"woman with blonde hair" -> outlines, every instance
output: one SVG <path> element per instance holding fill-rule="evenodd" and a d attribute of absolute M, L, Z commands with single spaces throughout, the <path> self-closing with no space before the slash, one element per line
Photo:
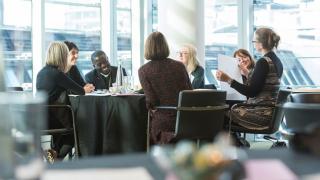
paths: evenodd
<path fill-rule="evenodd" d="M 52 42 L 49 46 L 47 51 L 46 58 L 46 65 L 38 72 L 37 77 L 36 86 L 37 90 L 45 91 L 48 96 L 48 104 L 66 103 L 67 98 L 67 92 L 71 92 L 78 95 L 83 95 L 87 92 L 91 91 L 91 87 L 82 87 L 72 80 L 66 74 L 70 69 L 72 65 L 68 60 L 68 55 L 69 51 L 67 45 L 62 42 Z M 62 136 L 55 135 L 53 138 L 54 149 L 58 154 L 58 158 L 63 159 L 72 149 L 74 143 L 73 140 L 73 136 L 68 135 Z M 62 113 L 54 112 L 49 111 L 48 120 L 48 128 L 51 129 L 64 128 L 68 128 L 72 127 L 72 123 L 70 119 Z"/>
<path fill-rule="evenodd" d="M 204 87 L 204 70 L 199 64 L 199 62 L 197 56 L 197 51 L 195 47 L 193 45 L 189 44 L 184 44 L 178 53 L 178 58 L 185 66 L 189 76 L 189 78 L 192 84 L 193 89 L 205 88 Z"/>
<path fill-rule="evenodd" d="M 174 137 L 175 124 L 176 118 L 176 110 L 155 110 L 155 106 L 177 106 L 179 93 L 180 91 L 185 90 L 192 89 L 190 81 L 184 65 L 180 62 L 168 58 L 170 51 L 166 40 L 163 34 L 159 32 L 153 32 L 148 37 L 145 43 L 145 51 L 144 53 L 145 59 L 150 60 L 149 62 L 140 67 L 138 73 L 140 82 L 146 97 L 146 105 L 151 114 L 150 130 L 152 143 L 159 144 L 171 143 Z"/>

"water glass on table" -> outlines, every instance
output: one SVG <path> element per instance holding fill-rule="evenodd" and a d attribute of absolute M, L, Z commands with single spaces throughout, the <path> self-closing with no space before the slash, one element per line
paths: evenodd
<path fill-rule="evenodd" d="M 126 92 L 127 93 L 129 93 L 133 91 L 133 77 L 131 76 L 124 76 L 123 79 L 123 85 Z"/>

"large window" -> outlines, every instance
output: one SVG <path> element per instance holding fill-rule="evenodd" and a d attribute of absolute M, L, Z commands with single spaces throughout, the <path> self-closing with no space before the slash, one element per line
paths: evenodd
<path fill-rule="evenodd" d="M 254 0 L 254 27 L 265 26 L 272 27 L 281 37 L 280 45 L 277 52 L 284 65 L 284 72 L 282 80 L 282 85 L 289 86 L 306 86 L 320 85 L 320 77 L 318 72 L 317 72 L 320 66 L 320 53 L 319 49 L 320 45 L 320 25 L 316 19 L 316 18 L 320 16 L 320 1 L 316 0 L 302 1 L 293 0 L 295 1 L 279 0 L 270 1 L 262 0 Z"/>
<path fill-rule="evenodd" d="M 217 68 L 217 55 L 220 54 L 230 55 L 231 56 L 237 47 L 238 41 L 238 9 L 237 0 L 205 0 L 205 71 L 206 83 L 211 83 L 216 84 L 218 83 L 214 75 Z"/>
<path fill-rule="evenodd" d="M 44 32 L 44 41 L 43 50 L 46 50 L 50 42 L 55 41 L 62 41 L 66 40 L 74 42 L 79 48 L 79 58 L 77 64 L 83 76 L 93 68 L 91 62 L 90 58 L 93 51 L 101 49 L 106 51 L 113 50 L 108 56 L 115 57 L 110 59 L 113 65 L 117 65 L 120 59 L 130 76 L 132 73 L 132 23 L 131 0 L 116 0 L 104 2 L 104 7 L 101 7 L 101 0 L 54 0 L 36 1 L 37 7 L 42 7 L 38 4 L 43 3 L 45 9 L 34 9 L 35 12 L 43 11 L 44 16 L 38 19 L 44 21 L 44 30 L 39 27 L 32 27 L 31 21 L 32 19 L 32 0 L 0 0 L 0 56 L 4 59 L 5 67 L 5 78 L 8 86 L 20 86 L 24 83 L 32 83 L 32 79 L 33 69 L 32 62 L 40 63 L 46 59 L 43 58 L 33 59 L 32 54 L 32 29 L 35 28 Z M 107 45 L 102 46 L 102 33 L 106 38 L 110 33 L 111 37 L 103 40 Z M 38 43 L 42 38 L 39 34 L 36 38 Z M 102 23 L 101 19 L 111 20 L 109 22 Z M 103 18 L 101 14 L 102 9 L 106 12 Z M 105 28 L 100 28 L 103 23 Z M 44 53 L 39 51 L 39 54 Z"/>
<path fill-rule="evenodd" d="M 31 0 L 0 0 L 0 59 L 3 58 L 4 60 L 5 70 L 4 75 L 7 86 L 21 86 L 25 83 L 32 83 L 32 54 L 31 31 Z"/>
<path fill-rule="evenodd" d="M 131 23 L 131 0 L 117 0 L 117 18 L 116 16 L 117 22 L 116 26 L 117 38 L 117 59 L 116 61 L 112 61 L 116 63 L 120 61 L 121 61 L 123 66 L 126 70 L 126 72 L 130 75 L 132 75 L 132 56 L 131 51 L 132 47 L 131 46 L 132 42 L 131 44 L 132 37 L 131 39 L 132 34 L 131 27 L 132 27 Z"/>
<path fill-rule="evenodd" d="M 101 21 L 100 8 L 100 0 L 83 1 L 73 0 L 45 0 L 45 46 L 48 46 L 50 42 L 55 41 L 62 41 L 66 40 L 74 42 L 78 46 L 79 50 L 79 56 L 78 60 L 77 65 L 83 75 L 92 69 L 91 57 L 92 51 L 101 49 L 101 27 L 100 19 Z"/>

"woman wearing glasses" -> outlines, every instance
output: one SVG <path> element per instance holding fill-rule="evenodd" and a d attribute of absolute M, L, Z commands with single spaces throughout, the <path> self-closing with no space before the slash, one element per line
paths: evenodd
<path fill-rule="evenodd" d="M 199 62 L 197 56 L 197 51 L 195 47 L 193 45 L 189 44 L 184 44 L 178 53 L 178 58 L 185 66 L 189 76 L 189 78 L 192 84 L 192 88 L 195 89 L 204 88 L 204 70 L 199 64 Z"/>
<path fill-rule="evenodd" d="M 255 48 L 262 56 L 256 63 L 251 76 L 246 84 L 242 84 L 234 80 L 222 71 L 218 70 L 216 74 L 217 79 L 224 82 L 228 82 L 230 86 L 242 94 L 248 97 L 247 104 L 255 104 L 252 106 L 245 106 L 235 105 L 231 108 L 230 117 L 232 122 L 249 129 L 264 129 L 268 128 L 269 123 L 272 119 L 273 107 L 253 106 L 259 104 L 275 104 L 277 94 L 279 90 L 280 81 L 283 71 L 283 67 L 281 62 L 274 51 L 278 46 L 280 38 L 271 28 L 260 28 L 255 31 L 253 43 Z"/>

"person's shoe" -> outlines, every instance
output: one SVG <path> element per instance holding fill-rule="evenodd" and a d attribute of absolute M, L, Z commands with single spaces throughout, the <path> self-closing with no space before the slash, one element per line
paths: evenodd
<path fill-rule="evenodd" d="M 248 149 L 250 148 L 250 144 L 247 140 L 242 137 L 241 137 L 239 133 L 233 133 L 231 134 L 234 140 L 234 143 L 236 147 L 244 148 L 248 148 Z"/>
<path fill-rule="evenodd" d="M 45 150 L 45 157 L 48 163 L 52 164 L 56 161 L 57 157 L 57 152 L 56 151 L 52 149 L 47 149 L 49 150 Z"/>
<path fill-rule="evenodd" d="M 245 139 L 241 137 L 238 139 L 239 143 L 239 147 L 248 148 L 249 150 L 250 147 L 250 143 Z"/>

